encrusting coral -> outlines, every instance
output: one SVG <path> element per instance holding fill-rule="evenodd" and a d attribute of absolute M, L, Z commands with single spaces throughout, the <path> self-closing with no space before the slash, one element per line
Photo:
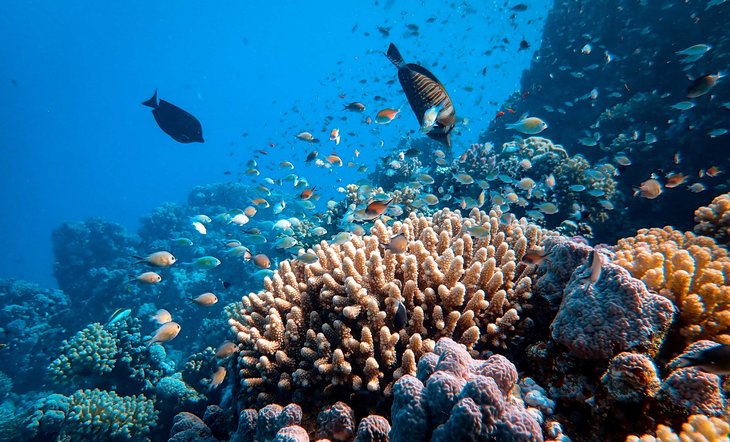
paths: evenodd
<path fill-rule="evenodd" d="M 644 435 L 640 437 L 634 436 L 630 436 L 625 440 L 628 442 L 668 442 L 691 441 L 718 442 L 727 442 L 730 431 L 730 425 L 725 421 L 718 418 L 701 415 L 692 415 L 682 426 L 681 430 L 678 435 L 671 427 L 663 425 L 658 425 L 656 431 L 656 437 L 651 435 Z"/>
<path fill-rule="evenodd" d="M 243 401 L 266 405 L 280 399 L 306 401 L 316 391 L 330 392 L 338 387 L 351 391 L 380 391 L 390 396 L 393 382 L 403 375 L 415 375 L 417 358 L 432 350 L 439 337 L 450 337 L 472 351 L 488 347 L 505 347 L 526 315 L 535 267 L 520 262 L 527 249 L 539 247 L 547 233 L 525 221 L 500 222 L 501 213 L 497 209 L 487 214 L 473 209 L 468 218 L 445 209 L 429 218 L 413 214 L 389 228 L 377 220 L 369 236 L 355 237 L 340 246 L 323 242 L 314 249 L 319 260 L 313 264 L 284 261 L 272 277 L 264 280 L 265 290 L 244 297 L 241 302 L 227 306 L 230 325 L 242 347 L 237 362 Z M 396 234 L 403 234 L 409 242 L 405 253 L 396 254 L 383 247 Z M 488 232 L 481 238 L 469 236 L 468 228 L 481 225 Z M 406 312 L 407 320 L 396 318 L 399 307 Z"/>
<path fill-rule="evenodd" d="M 655 291 L 671 300 L 679 310 L 680 332 L 689 343 L 702 339 L 710 339 L 720 343 L 730 344 L 730 282 L 727 277 L 730 273 L 730 261 L 727 250 L 719 246 L 711 238 L 677 231 L 670 227 L 639 230 L 636 236 L 619 240 L 615 248 L 616 256 L 614 262 L 630 271 L 633 276 L 642 280 L 650 290 Z"/>
<path fill-rule="evenodd" d="M 698 208 L 695 212 L 695 221 L 697 224 L 694 229 L 697 234 L 712 237 L 719 243 L 727 246 L 730 245 L 730 193 L 725 193 L 714 198 L 710 205 Z"/>

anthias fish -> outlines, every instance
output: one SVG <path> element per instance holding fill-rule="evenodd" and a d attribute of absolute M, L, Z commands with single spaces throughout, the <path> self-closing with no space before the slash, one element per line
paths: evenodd
<path fill-rule="evenodd" d="M 143 105 L 153 108 L 152 113 L 158 125 L 161 129 L 175 140 L 181 143 L 204 142 L 202 134 L 202 126 L 198 119 L 188 112 L 162 99 L 158 99 L 156 90 L 154 94 L 150 99 L 143 102 Z"/>
<path fill-rule="evenodd" d="M 389 59 L 398 69 L 398 78 L 414 113 L 418 120 L 419 127 L 423 127 L 424 123 L 423 119 L 429 109 L 441 106 L 432 128 L 427 132 L 427 136 L 448 146 L 451 146 L 450 134 L 456 123 L 455 111 L 451 100 L 446 90 L 437 78 L 425 68 L 413 63 L 406 63 L 397 48 L 391 43 L 386 54 Z"/>

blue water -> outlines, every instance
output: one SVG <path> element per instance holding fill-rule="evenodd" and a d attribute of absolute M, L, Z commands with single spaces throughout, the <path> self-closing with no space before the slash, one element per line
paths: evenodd
<path fill-rule="evenodd" d="M 333 127 L 339 127 L 344 139 L 336 150 L 347 162 L 356 148 L 362 153 L 359 160 L 372 165 L 385 147 L 394 147 L 400 138 L 417 126 L 398 84 L 386 85 L 397 73 L 383 54 L 389 42 L 396 42 L 407 61 L 427 65 L 448 89 L 460 116 L 470 119 L 455 148 L 457 152 L 470 145 L 495 114 L 498 104 L 519 87 L 520 76 L 537 48 L 549 2 L 537 2 L 513 19 L 500 1 L 470 6 L 461 2 L 448 9 L 439 1 L 403 2 L 264 2 L 251 5 L 240 2 L 126 2 L 114 5 L 75 1 L 31 1 L 0 3 L 0 100 L 0 150 L 0 207 L 5 208 L 0 237 L 0 277 L 22 278 L 53 288 L 51 231 L 64 221 L 98 216 L 136 231 L 140 217 L 166 201 L 183 202 L 192 186 L 234 179 L 257 148 L 269 153 L 258 160 L 263 176 L 280 177 L 283 172 L 266 168 L 283 160 L 301 158 L 312 148 L 293 137 L 305 129 L 324 140 L 317 148 L 326 155 L 335 148 L 326 137 Z M 148 108 L 139 105 L 158 88 L 159 96 L 194 114 L 202 123 L 205 144 L 181 145 L 158 129 Z M 335 187 L 362 177 L 343 167 L 329 174 L 313 166 L 298 166 L 296 171 L 323 190 L 322 201 L 336 196 Z M 360 119 L 341 110 L 342 103 L 364 101 L 369 116 L 386 106 L 403 109 L 402 117 L 385 127 L 363 126 Z M 418 23 L 419 36 L 408 35 L 407 23 Z M 532 44 L 529 50 L 517 51 L 522 37 Z M 389 38 L 381 35 L 375 26 L 391 27 Z M 483 54 L 508 37 L 503 49 Z M 385 102 L 374 102 L 374 95 L 384 96 Z M 336 119 L 324 127 L 327 114 Z M 355 137 L 344 134 L 351 129 L 359 131 Z"/>

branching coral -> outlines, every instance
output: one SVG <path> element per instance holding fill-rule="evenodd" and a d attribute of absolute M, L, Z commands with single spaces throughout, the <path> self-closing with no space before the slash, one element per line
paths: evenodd
<path fill-rule="evenodd" d="M 625 440 L 628 442 L 668 442 L 691 441 L 722 442 L 727 442 L 730 431 L 730 425 L 721 419 L 702 415 L 692 415 L 682 426 L 681 430 L 678 435 L 671 427 L 663 425 L 658 425 L 656 431 L 656 437 L 651 435 L 644 435 L 640 437 L 634 436 L 630 436 Z"/>
<path fill-rule="evenodd" d="M 95 378 L 111 372 L 114 367 L 118 350 L 115 336 L 99 323 L 94 323 L 80 331 L 69 340 L 64 341 L 61 350 L 61 355 L 50 364 L 49 369 L 52 378 L 57 382 L 69 385 L 82 384 L 86 382 L 93 382 Z"/>
<path fill-rule="evenodd" d="M 228 306 L 229 324 L 243 348 L 237 360 L 243 400 L 266 404 L 283 397 L 307 401 L 315 391 L 330 392 L 337 389 L 390 393 L 394 381 L 406 374 L 415 374 L 417 358 L 433 349 L 437 338 L 449 337 L 462 343 L 470 350 L 492 347 L 505 347 L 514 335 L 516 327 L 527 313 L 535 267 L 522 264 L 520 260 L 527 250 L 542 244 L 545 232 L 523 220 L 500 223 L 500 211 L 486 213 L 473 210 L 468 218 L 444 209 L 430 218 L 412 214 L 403 222 L 396 222 L 391 229 L 377 221 L 369 236 L 355 237 L 343 245 L 320 244 L 314 249 L 320 260 L 314 264 L 284 261 L 271 279 L 265 279 L 265 291 L 243 297 L 242 302 Z M 409 241 L 407 253 L 394 254 L 381 248 L 396 233 L 402 233 Z M 466 230 L 475 225 L 482 225 L 488 233 L 481 239 L 471 237 Z M 407 314 L 407 323 L 396 322 L 396 313 L 402 304 Z"/>
<path fill-rule="evenodd" d="M 695 212 L 695 221 L 697 224 L 694 229 L 697 234 L 708 236 L 714 238 L 719 244 L 730 245 L 730 193 L 726 193 L 718 196 L 714 199 L 709 206 L 705 206 L 698 208 Z"/>
<path fill-rule="evenodd" d="M 61 440 L 104 440 L 146 440 L 150 429 L 157 421 L 157 414 L 152 401 L 142 396 L 118 396 L 115 392 L 96 390 L 78 390 L 70 396 L 52 395 L 38 402 L 37 408 L 28 425 L 28 429 L 44 440 L 57 437 Z"/>
<path fill-rule="evenodd" d="M 726 344 L 730 344 L 730 287 L 728 279 L 730 272 L 730 261 L 727 250 L 717 246 L 711 238 L 677 231 L 670 227 L 639 230 L 636 236 L 619 240 L 615 248 L 616 256 L 615 262 L 629 270 L 633 276 L 644 281 L 649 289 L 655 291 L 671 300 L 678 308 L 682 335 L 690 342 L 702 339 L 709 339 Z"/>

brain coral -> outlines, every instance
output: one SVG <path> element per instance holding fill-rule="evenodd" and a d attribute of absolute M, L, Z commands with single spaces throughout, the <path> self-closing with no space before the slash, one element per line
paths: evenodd
<path fill-rule="evenodd" d="M 708 236 L 713 238 L 719 243 L 727 246 L 730 245 L 730 193 L 725 193 L 714 198 L 710 205 L 698 208 L 695 212 L 695 221 L 697 224 L 693 230 L 698 234 Z"/>
<path fill-rule="evenodd" d="M 108 440 L 148 440 L 149 429 L 157 423 L 157 415 L 153 402 L 142 395 L 136 396 L 119 396 L 114 392 L 95 390 L 79 390 L 68 397 L 56 394 L 39 401 L 36 411 L 30 420 L 28 429 L 38 434 L 41 440 L 51 440 L 56 435 L 59 440 L 89 441 Z"/>
<path fill-rule="evenodd" d="M 356 237 L 339 246 L 323 242 L 314 248 L 319 261 L 308 265 L 298 261 L 283 261 L 271 278 L 265 278 L 265 291 L 243 297 L 242 302 L 228 305 L 229 324 L 243 347 L 238 356 L 237 365 L 244 401 L 266 404 L 281 400 L 305 400 L 316 391 L 382 391 L 389 396 L 394 381 L 405 374 L 415 375 L 417 359 L 434 348 L 435 341 L 442 337 L 450 337 L 472 350 L 489 346 L 505 347 L 524 315 L 523 310 L 529 303 L 534 267 L 522 264 L 520 260 L 526 250 L 542 243 L 545 231 L 524 221 L 500 222 L 501 213 L 494 210 L 488 214 L 473 209 L 467 218 L 445 209 L 429 217 L 412 215 L 390 228 L 377 221 L 368 236 Z M 382 247 L 400 232 L 408 239 L 408 248 L 404 254 L 394 254 Z M 472 238 L 465 230 L 473 225 L 483 225 L 489 233 L 483 238 Z M 402 302 L 409 320 L 403 324 L 396 323 L 395 315 Z"/>
<path fill-rule="evenodd" d="M 630 271 L 633 276 L 645 282 L 648 288 L 668 298 L 678 307 L 681 332 L 689 343 L 701 339 L 709 339 L 726 344 L 730 344 L 730 287 L 728 279 L 730 272 L 730 260 L 726 249 L 719 247 L 711 238 L 677 231 L 670 227 L 639 230 L 636 236 L 619 240 L 615 248 L 616 258 L 614 262 Z"/>

